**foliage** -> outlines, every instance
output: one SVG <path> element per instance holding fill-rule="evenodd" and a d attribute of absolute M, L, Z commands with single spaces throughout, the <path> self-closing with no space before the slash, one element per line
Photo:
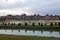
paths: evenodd
<path fill-rule="evenodd" d="M 53 26 L 53 23 L 51 21 L 50 26 Z"/>
<path fill-rule="evenodd" d="M 43 23 L 41 23 L 41 26 L 43 26 Z"/>
<path fill-rule="evenodd" d="M 18 23 L 18 26 L 21 26 L 21 23 Z"/>
<path fill-rule="evenodd" d="M 35 23 L 32 23 L 33 26 L 35 26 Z"/>

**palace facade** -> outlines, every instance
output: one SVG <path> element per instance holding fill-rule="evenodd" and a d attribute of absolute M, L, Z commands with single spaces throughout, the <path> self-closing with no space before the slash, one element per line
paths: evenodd
<path fill-rule="evenodd" d="M 11 20 L 60 20 L 60 15 L 48 15 L 48 14 L 44 16 L 38 15 L 40 14 L 36 15 L 37 14 L 27 16 L 26 14 L 21 14 L 23 15 L 12 15 L 2 16 L 0 17 L 0 21 Z"/>

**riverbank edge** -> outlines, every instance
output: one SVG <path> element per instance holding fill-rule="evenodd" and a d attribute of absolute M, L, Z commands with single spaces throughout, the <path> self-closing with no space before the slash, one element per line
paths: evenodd
<path fill-rule="evenodd" d="M 0 39 L 3 40 L 60 40 L 60 38 L 50 37 L 46 37 L 34 36 L 26 36 L 22 35 L 24 36 L 20 35 L 10 35 L 4 34 L 0 34 Z"/>
<path fill-rule="evenodd" d="M 34 29 L 39 30 L 40 29 L 51 30 L 60 30 L 60 27 L 52 27 L 40 26 L 0 26 L 0 29 Z"/>

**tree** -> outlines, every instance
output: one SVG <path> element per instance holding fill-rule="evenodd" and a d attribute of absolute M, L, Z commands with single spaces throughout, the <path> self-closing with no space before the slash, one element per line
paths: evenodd
<path fill-rule="evenodd" d="M 26 26 L 29 24 L 25 23 L 25 27 Z"/>
<path fill-rule="evenodd" d="M 35 26 L 35 23 L 32 23 L 33 26 Z"/>
<path fill-rule="evenodd" d="M 15 26 L 15 23 L 14 24 Z"/>
<path fill-rule="evenodd" d="M 46 26 L 46 22 L 44 25 Z"/>
<path fill-rule="evenodd" d="M 57 24 L 60 26 L 60 23 Z"/>
<path fill-rule="evenodd" d="M 40 23 L 37 24 L 40 25 Z"/>
<path fill-rule="evenodd" d="M 3 22 L 2 24 L 4 25 L 6 23 Z"/>
<path fill-rule="evenodd" d="M 53 26 L 53 23 L 51 21 L 50 26 Z"/>
<path fill-rule="evenodd" d="M 21 26 L 21 23 L 18 23 L 18 26 Z"/>
<path fill-rule="evenodd" d="M 43 26 L 43 23 L 41 23 L 41 26 Z"/>
<path fill-rule="evenodd" d="M 57 25 L 56 21 L 55 24 L 56 25 Z"/>
<path fill-rule="evenodd" d="M 7 24 L 10 25 L 10 23 Z"/>
<path fill-rule="evenodd" d="M 15 24 L 12 23 L 11 25 L 13 26 Z"/>
<path fill-rule="evenodd" d="M 6 26 L 8 24 L 5 23 L 4 25 Z"/>

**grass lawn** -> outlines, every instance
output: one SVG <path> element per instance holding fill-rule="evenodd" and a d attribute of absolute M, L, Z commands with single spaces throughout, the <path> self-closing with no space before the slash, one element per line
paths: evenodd
<path fill-rule="evenodd" d="M 0 34 L 0 40 L 60 40 L 60 38 L 56 38 L 50 37 L 42 37 L 30 36 L 23 36 L 11 35 L 6 35 Z"/>

